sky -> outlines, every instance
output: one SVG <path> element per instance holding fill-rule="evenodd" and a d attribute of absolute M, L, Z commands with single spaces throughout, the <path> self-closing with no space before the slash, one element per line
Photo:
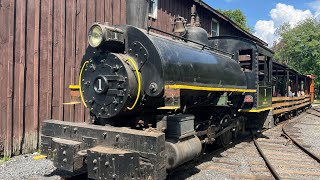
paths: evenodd
<path fill-rule="evenodd" d="M 320 0 L 203 0 L 208 4 L 215 9 L 219 8 L 223 10 L 234 9 L 240 9 L 244 14 L 247 18 L 248 24 L 253 30 L 253 34 L 266 42 L 271 46 L 273 45 L 273 42 L 279 40 L 276 30 L 284 23 L 289 23 L 293 27 L 300 21 L 311 17 L 315 17 L 320 20 Z"/>

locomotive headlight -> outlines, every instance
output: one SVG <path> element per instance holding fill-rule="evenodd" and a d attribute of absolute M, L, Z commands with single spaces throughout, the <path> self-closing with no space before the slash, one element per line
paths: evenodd
<path fill-rule="evenodd" d="M 101 26 L 97 24 L 94 24 L 90 29 L 88 35 L 88 39 L 90 46 L 95 47 L 96 47 L 100 46 L 103 41 L 104 37 L 104 32 Z"/>

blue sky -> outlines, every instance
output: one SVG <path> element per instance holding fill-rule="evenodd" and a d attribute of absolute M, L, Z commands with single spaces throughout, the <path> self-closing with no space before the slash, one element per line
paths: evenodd
<path fill-rule="evenodd" d="M 276 41 L 278 38 L 275 32 L 278 27 L 285 22 L 287 22 L 294 26 L 300 21 L 310 17 L 319 17 L 320 11 L 320 0 L 203 0 L 208 4 L 215 9 L 219 8 L 224 10 L 231 9 L 240 9 L 246 15 L 249 26 L 254 30 L 254 34 L 268 43 L 272 45 L 273 41 Z"/>

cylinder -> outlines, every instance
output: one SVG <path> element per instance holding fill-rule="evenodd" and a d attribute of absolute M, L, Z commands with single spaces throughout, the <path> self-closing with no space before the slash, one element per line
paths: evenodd
<path fill-rule="evenodd" d="M 150 0 L 126 0 L 126 24 L 128 24 L 142 29 L 146 29 L 147 28 L 148 12 L 149 8 Z"/>
<path fill-rule="evenodd" d="M 181 141 L 170 140 L 166 140 L 165 146 L 167 157 L 167 167 L 165 167 L 169 170 L 173 169 L 180 165 L 197 157 L 201 154 L 202 146 L 201 142 L 199 138 L 195 136 L 191 136 L 191 137 L 185 140 Z"/>

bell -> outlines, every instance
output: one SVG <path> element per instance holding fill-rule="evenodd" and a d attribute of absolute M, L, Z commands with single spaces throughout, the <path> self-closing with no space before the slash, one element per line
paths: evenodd
<path fill-rule="evenodd" d="M 180 17 L 179 17 L 175 19 L 174 26 L 174 32 L 177 33 L 182 33 L 186 31 L 185 26 L 185 22 L 184 18 Z"/>

